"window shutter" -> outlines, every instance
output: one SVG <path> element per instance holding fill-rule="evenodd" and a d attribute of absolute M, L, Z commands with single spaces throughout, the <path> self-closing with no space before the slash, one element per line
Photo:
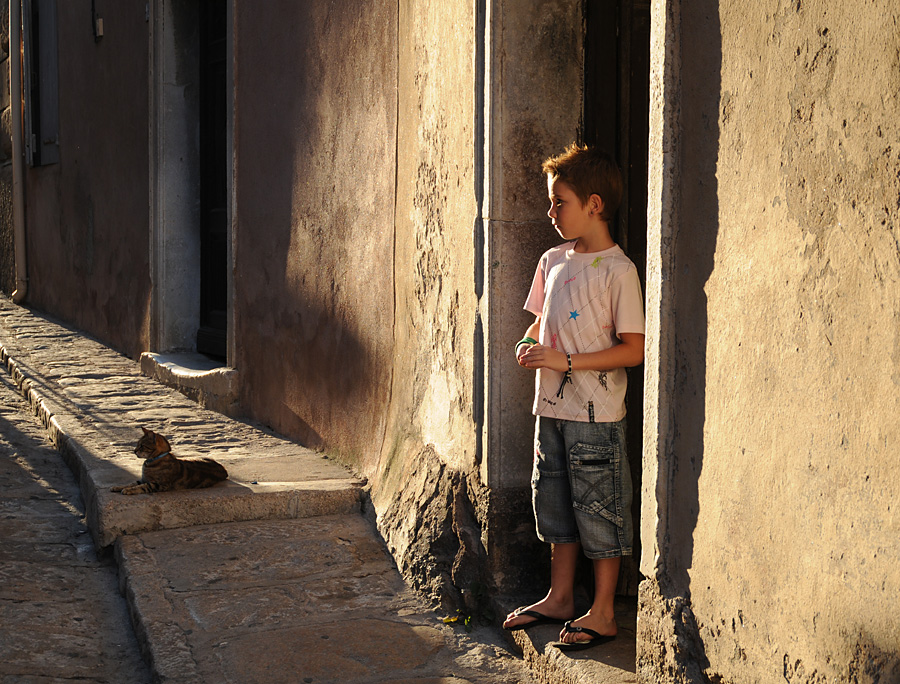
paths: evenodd
<path fill-rule="evenodd" d="M 25 70 L 23 87 L 25 100 L 25 143 L 27 160 L 30 165 L 35 166 L 57 163 L 59 158 L 58 59 L 57 32 L 57 0 L 23 0 L 23 23 Z"/>

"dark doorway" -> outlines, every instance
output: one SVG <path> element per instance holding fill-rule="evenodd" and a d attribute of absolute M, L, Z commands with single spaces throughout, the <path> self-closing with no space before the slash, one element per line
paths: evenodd
<path fill-rule="evenodd" d="M 197 335 L 197 351 L 224 361 L 227 354 L 227 271 L 228 267 L 227 182 L 227 118 L 226 89 L 227 22 L 227 4 L 217 0 L 201 0 L 199 18 L 199 56 L 200 62 L 199 117 L 201 242 L 200 285 L 200 325 Z"/>
<path fill-rule="evenodd" d="M 649 118 L 650 0 L 585 0 L 584 126 L 582 142 L 605 149 L 616 157 L 625 179 L 625 194 L 613 227 L 613 237 L 635 264 L 643 287 L 646 282 L 647 177 Z M 636 596 L 639 579 L 638 562 L 640 555 L 639 531 L 643 400 L 643 366 L 629 370 L 627 398 L 627 439 L 635 492 L 633 511 L 635 526 L 635 556 L 623 563 L 618 593 Z"/>

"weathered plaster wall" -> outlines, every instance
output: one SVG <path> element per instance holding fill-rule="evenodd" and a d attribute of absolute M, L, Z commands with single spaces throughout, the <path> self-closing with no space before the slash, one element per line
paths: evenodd
<path fill-rule="evenodd" d="M 16 288 L 14 232 L 12 214 L 12 148 L 9 77 L 9 5 L 0 5 L 0 290 L 10 296 Z"/>
<path fill-rule="evenodd" d="M 477 476 L 475 402 L 475 196 L 475 18 L 472 5 L 408 1 L 392 8 L 381 3 L 298 6 L 287 1 L 263 15 L 246 5 L 236 8 L 236 199 L 237 229 L 235 284 L 236 350 L 245 407 L 276 429 L 320 446 L 369 477 L 380 526 L 402 569 L 423 588 L 445 598 L 477 579 L 483 558 L 476 509 L 485 505 Z"/>
<path fill-rule="evenodd" d="M 248 1 L 235 6 L 235 201 L 236 221 L 235 268 L 235 365 L 241 374 L 242 401 L 248 412 L 283 433 L 300 438 L 310 445 L 326 445 L 365 474 L 375 467 L 385 428 L 385 414 L 391 399 L 391 372 L 394 307 L 394 212 L 396 124 L 396 7 L 377 2 L 298 3 L 285 0 L 268 4 L 265 13 Z"/>
<path fill-rule="evenodd" d="M 663 271 L 655 284 L 662 303 L 656 334 L 660 357 L 671 353 L 671 379 L 655 382 L 663 406 L 661 472 L 654 473 L 655 491 L 645 487 L 645 510 L 661 525 L 654 533 L 660 557 L 645 553 L 639 663 L 644 681 L 788 682 L 799 683 L 895 681 L 900 675 L 900 620 L 897 616 L 900 472 L 895 457 L 900 439 L 896 418 L 900 402 L 900 232 L 900 149 L 900 10 L 890 3 L 801 0 L 748 3 L 710 1 L 658 4 L 655 19 L 676 28 L 653 47 L 669 66 L 656 72 L 670 92 L 656 107 L 670 129 L 655 142 L 678 166 L 657 168 L 656 202 L 663 207 L 655 267 Z"/>
<path fill-rule="evenodd" d="M 479 492 L 476 463 L 475 388 L 475 236 L 473 228 L 476 211 L 474 163 L 476 127 L 474 104 L 476 83 L 474 72 L 475 18 L 472 4 L 408 1 L 400 2 L 398 49 L 398 110 L 393 329 L 385 331 L 393 345 L 393 369 L 386 436 L 372 494 L 383 533 L 402 570 L 415 577 L 420 586 L 446 598 L 452 579 L 461 587 L 475 580 L 482 552 L 474 510 L 484 492 Z"/>
<path fill-rule="evenodd" d="M 96 12 L 104 18 L 105 35 L 96 43 L 91 32 L 91 2 L 87 0 L 58 3 L 58 39 L 60 130 L 60 163 L 36 168 L 25 167 L 26 222 L 29 277 L 28 302 L 86 330 L 134 357 L 147 348 L 149 291 L 148 254 L 148 109 L 147 92 L 148 47 L 145 2 L 96 1 Z"/>

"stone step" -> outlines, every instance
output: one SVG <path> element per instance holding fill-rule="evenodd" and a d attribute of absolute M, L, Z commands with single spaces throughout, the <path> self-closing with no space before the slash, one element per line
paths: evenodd
<path fill-rule="evenodd" d="M 285 521 L 260 521 L 196 527 L 123 536 L 115 543 L 121 582 L 145 656 L 157 681 L 174 683 L 239 682 L 246 684 L 315 683 L 370 684 L 377 682 L 445 682 L 449 684 L 498 684 L 512 682 L 535 684 L 520 661 L 504 649 L 497 631 L 479 627 L 469 635 L 460 627 L 449 624 L 405 584 L 370 521 L 357 515 L 320 517 Z"/>
<path fill-rule="evenodd" d="M 112 545 L 120 535 L 225 522 L 295 518 L 360 512 L 366 499 L 365 482 L 339 464 L 260 425 L 227 417 L 202 407 L 184 395 L 142 375 L 136 362 L 72 329 L 0 298 L 0 359 L 48 431 L 48 435 L 78 479 L 94 544 L 100 549 Z M 140 478 L 142 461 L 132 453 L 143 426 L 167 436 L 177 457 L 210 457 L 222 463 L 230 473 L 227 481 L 208 489 L 131 495 L 110 492 L 112 486 L 130 484 Z"/>

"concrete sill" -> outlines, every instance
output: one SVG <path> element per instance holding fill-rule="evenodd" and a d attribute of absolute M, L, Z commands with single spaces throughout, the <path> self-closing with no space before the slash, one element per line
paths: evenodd
<path fill-rule="evenodd" d="M 161 353 L 145 352 L 141 355 L 140 364 L 142 374 L 176 390 L 205 407 L 231 417 L 239 417 L 241 413 L 238 396 L 239 383 L 238 372 L 234 369 L 223 365 L 203 355 L 195 353 Z"/>

